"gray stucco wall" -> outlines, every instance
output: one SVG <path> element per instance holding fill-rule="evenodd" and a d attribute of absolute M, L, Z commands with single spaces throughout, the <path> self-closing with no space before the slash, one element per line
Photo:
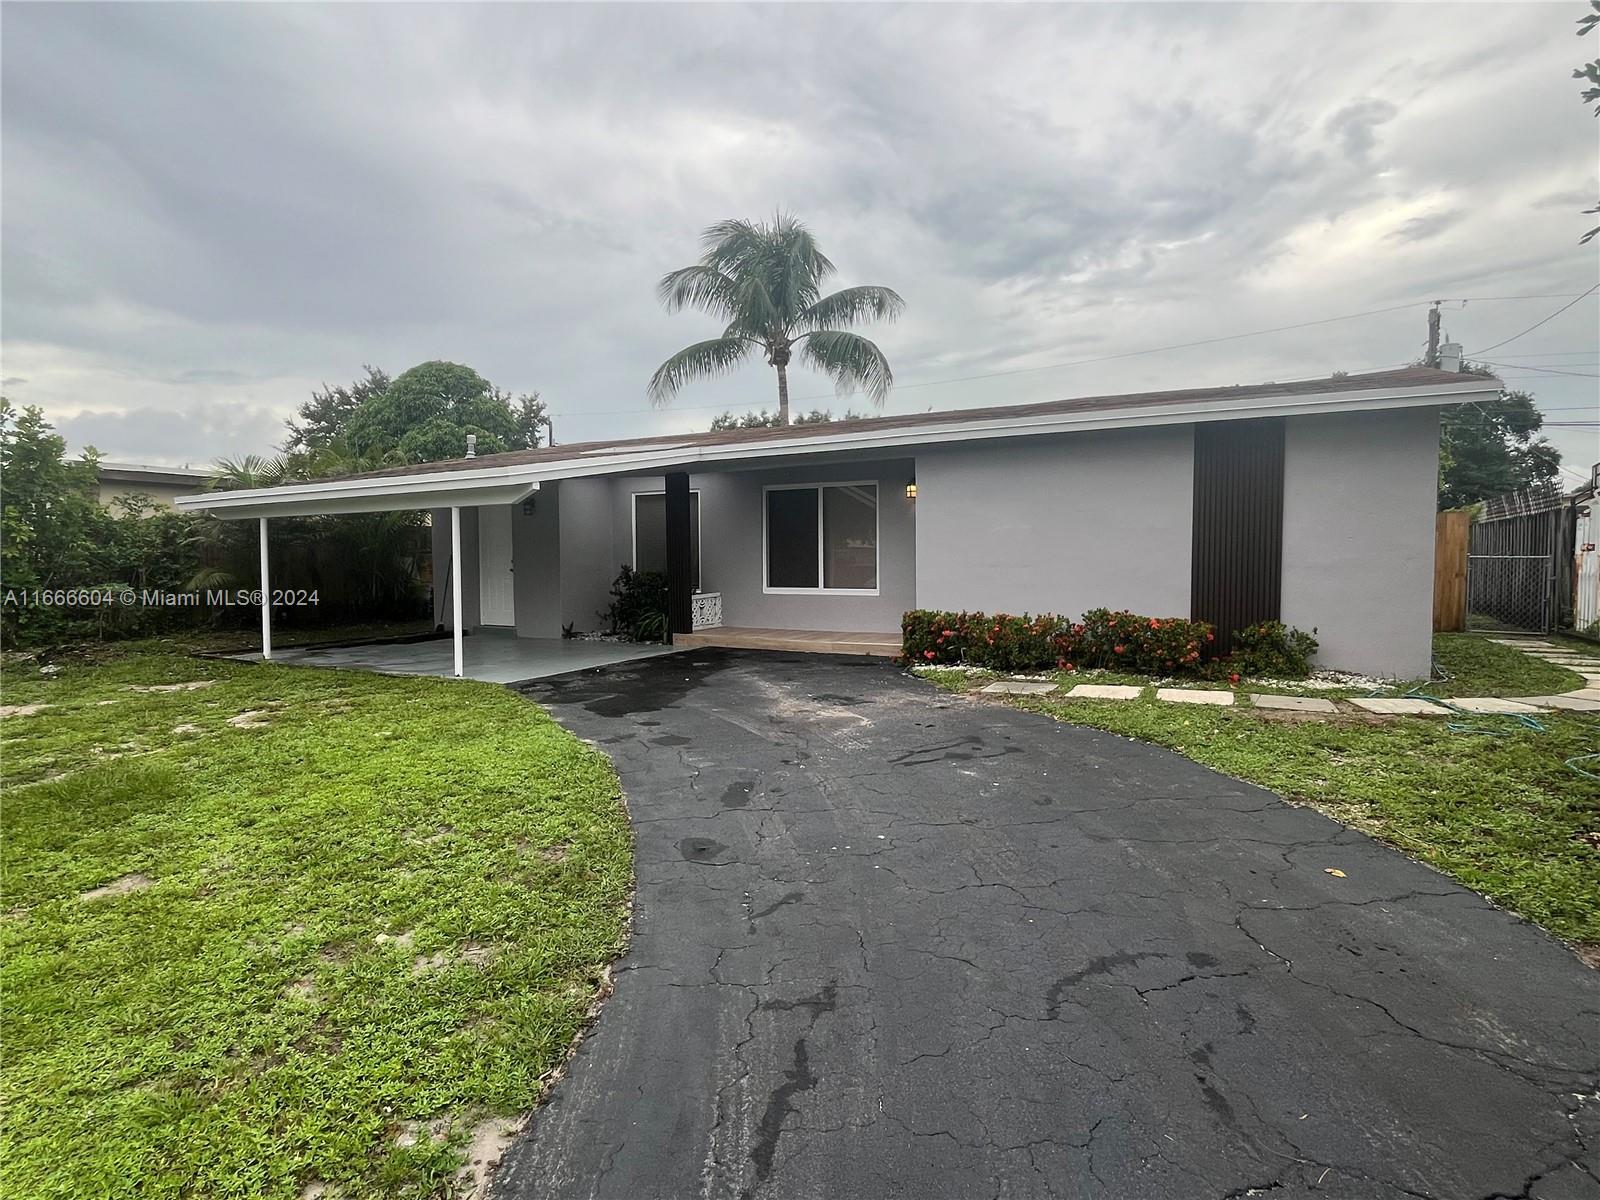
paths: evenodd
<path fill-rule="evenodd" d="M 610 604 L 609 590 L 620 563 L 613 546 L 613 525 L 614 485 L 609 479 L 564 480 L 559 484 L 561 535 L 561 620 L 583 633 L 598 630 L 605 625 L 599 614 Z"/>
<path fill-rule="evenodd" d="M 560 536 L 561 498 L 559 487 L 546 486 L 532 496 L 532 513 L 524 512 L 524 505 L 514 506 L 512 520 L 513 582 L 517 634 L 522 637 L 559 637 L 561 632 L 562 547 Z"/>
<path fill-rule="evenodd" d="M 1282 619 L 1291 626 L 1317 630 L 1320 664 L 1394 679 L 1426 677 L 1431 665 L 1432 581 L 1438 459 L 1438 410 L 1431 408 L 1295 418 L 1286 423 Z"/>
<path fill-rule="evenodd" d="M 433 556 L 433 620 L 448 629 L 453 628 L 453 610 L 451 599 L 453 568 L 451 561 L 451 513 L 449 508 L 430 510 L 431 524 L 431 545 Z M 466 568 L 462 577 L 463 611 L 463 628 L 469 630 L 479 627 L 479 580 L 477 550 L 477 514 L 475 508 L 464 508 L 461 513 L 462 555 Z"/>
<path fill-rule="evenodd" d="M 1057 613 L 1074 617 L 1094 607 L 1126 608 L 1153 616 L 1187 616 L 1190 610 L 1193 462 L 1193 428 L 1187 425 L 934 449 L 918 454 L 916 594 L 919 607 L 930 609 Z"/>
<path fill-rule="evenodd" d="M 702 589 L 723 594 L 723 623 L 730 626 L 871 632 L 898 630 L 902 613 L 916 604 L 916 506 L 904 496 L 905 485 L 915 474 L 911 459 L 865 461 L 768 470 L 693 474 L 689 486 L 700 492 Z M 773 484 L 847 481 L 876 481 L 879 486 L 879 584 L 877 596 L 777 595 L 764 592 L 763 525 L 763 488 Z M 632 557 L 632 493 L 662 491 L 662 477 L 616 479 L 613 511 L 611 572 Z"/>

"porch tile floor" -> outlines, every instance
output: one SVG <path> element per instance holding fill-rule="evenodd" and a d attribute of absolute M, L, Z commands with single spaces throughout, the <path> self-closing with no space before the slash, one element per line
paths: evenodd
<path fill-rule="evenodd" d="M 729 626 L 706 629 L 674 636 L 674 647 L 679 649 L 710 647 L 788 651 L 795 652 L 852 654 L 894 658 L 901 653 L 902 641 L 899 632 L 858 632 L 779 629 Z"/>
<path fill-rule="evenodd" d="M 675 652 L 681 647 L 581 639 L 519 638 L 509 630 L 482 630 L 463 639 L 464 677 L 478 681 L 504 684 L 537 679 Z M 452 677 L 453 673 L 453 644 L 449 636 L 420 642 L 313 648 L 287 648 L 274 651 L 273 663 L 358 669 L 386 674 Z M 259 653 L 233 656 L 243 661 L 259 660 Z"/>

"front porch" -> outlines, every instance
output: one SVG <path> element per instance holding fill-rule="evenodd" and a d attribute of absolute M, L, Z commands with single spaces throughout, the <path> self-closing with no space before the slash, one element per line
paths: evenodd
<path fill-rule="evenodd" d="M 672 653 L 684 647 L 594 639 L 520 638 L 510 629 L 481 629 L 463 638 L 460 670 L 456 668 L 453 639 L 447 636 L 423 641 L 277 649 L 271 657 L 274 663 L 367 670 L 383 674 L 458 677 L 499 684 L 517 683 Z M 259 660 L 259 654 L 235 655 L 240 660 Z"/>
<path fill-rule="evenodd" d="M 863 632 L 727 627 L 716 627 L 674 634 L 674 646 L 681 649 L 712 647 L 785 651 L 805 653 L 828 653 L 886 657 L 894 657 L 900 653 L 902 645 L 900 634 L 891 632 Z"/>

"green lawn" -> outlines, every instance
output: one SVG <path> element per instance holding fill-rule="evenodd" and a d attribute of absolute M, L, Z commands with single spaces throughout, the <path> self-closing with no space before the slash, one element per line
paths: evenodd
<path fill-rule="evenodd" d="M 451 1195 L 465 1140 L 533 1107 L 603 988 L 603 968 L 624 946 L 632 835 L 610 764 L 516 694 L 491 685 L 195 660 L 177 655 L 113 654 L 47 678 L 34 663 L 6 670 L 3 704 L 50 706 L 0 720 L 5 785 L 0 985 L 4 990 L 0 1193 L 20 1197 L 294 1197 L 319 1180 L 340 1197 Z"/>
<path fill-rule="evenodd" d="M 1316 807 L 1447 872 L 1502 905 L 1577 943 L 1600 944 L 1600 783 L 1569 768 L 1568 758 L 1600 752 L 1600 714 L 1539 715 L 1542 733 L 1507 718 L 1472 717 L 1470 723 L 1485 733 L 1450 732 L 1441 718 L 1402 718 L 1384 721 L 1349 715 L 1330 720 L 1287 720 L 1247 708 L 1223 709 L 1141 700 L 1114 702 L 1042 698 L 1011 698 L 1010 704 L 1169 747 L 1201 763 Z M 965 691 L 983 682 L 964 673 L 928 671 L 918 674 L 952 690 Z M 1577 764 L 1600 774 L 1600 763 Z"/>
<path fill-rule="evenodd" d="M 1520 650 L 1469 634 L 1437 634 L 1434 638 L 1434 656 L 1436 671 L 1446 676 L 1442 680 L 1419 681 L 1399 687 L 1401 691 L 1416 685 L 1434 696 L 1543 696 L 1574 690 L 1584 687 L 1584 679 L 1570 670 L 1524 653 Z"/>

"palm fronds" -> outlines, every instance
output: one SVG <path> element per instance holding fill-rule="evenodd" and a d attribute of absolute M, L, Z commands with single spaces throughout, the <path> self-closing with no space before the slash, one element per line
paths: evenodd
<path fill-rule="evenodd" d="M 751 351 L 755 342 L 743 337 L 725 336 L 692 345 L 676 353 L 660 366 L 652 376 L 648 390 L 650 401 L 658 405 L 667 403 L 690 379 L 715 377 L 728 372 Z"/>
<path fill-rule="evenodd" d="M 881 404 L 894 381 L 888 361 L 876 344 L 856 334 L 837 330 L 821 330 L 806 335 L 801 350 L 802 361 L 832 378 L 840 395 L 856 390 L 864 391 L 875 404 Z"/>

